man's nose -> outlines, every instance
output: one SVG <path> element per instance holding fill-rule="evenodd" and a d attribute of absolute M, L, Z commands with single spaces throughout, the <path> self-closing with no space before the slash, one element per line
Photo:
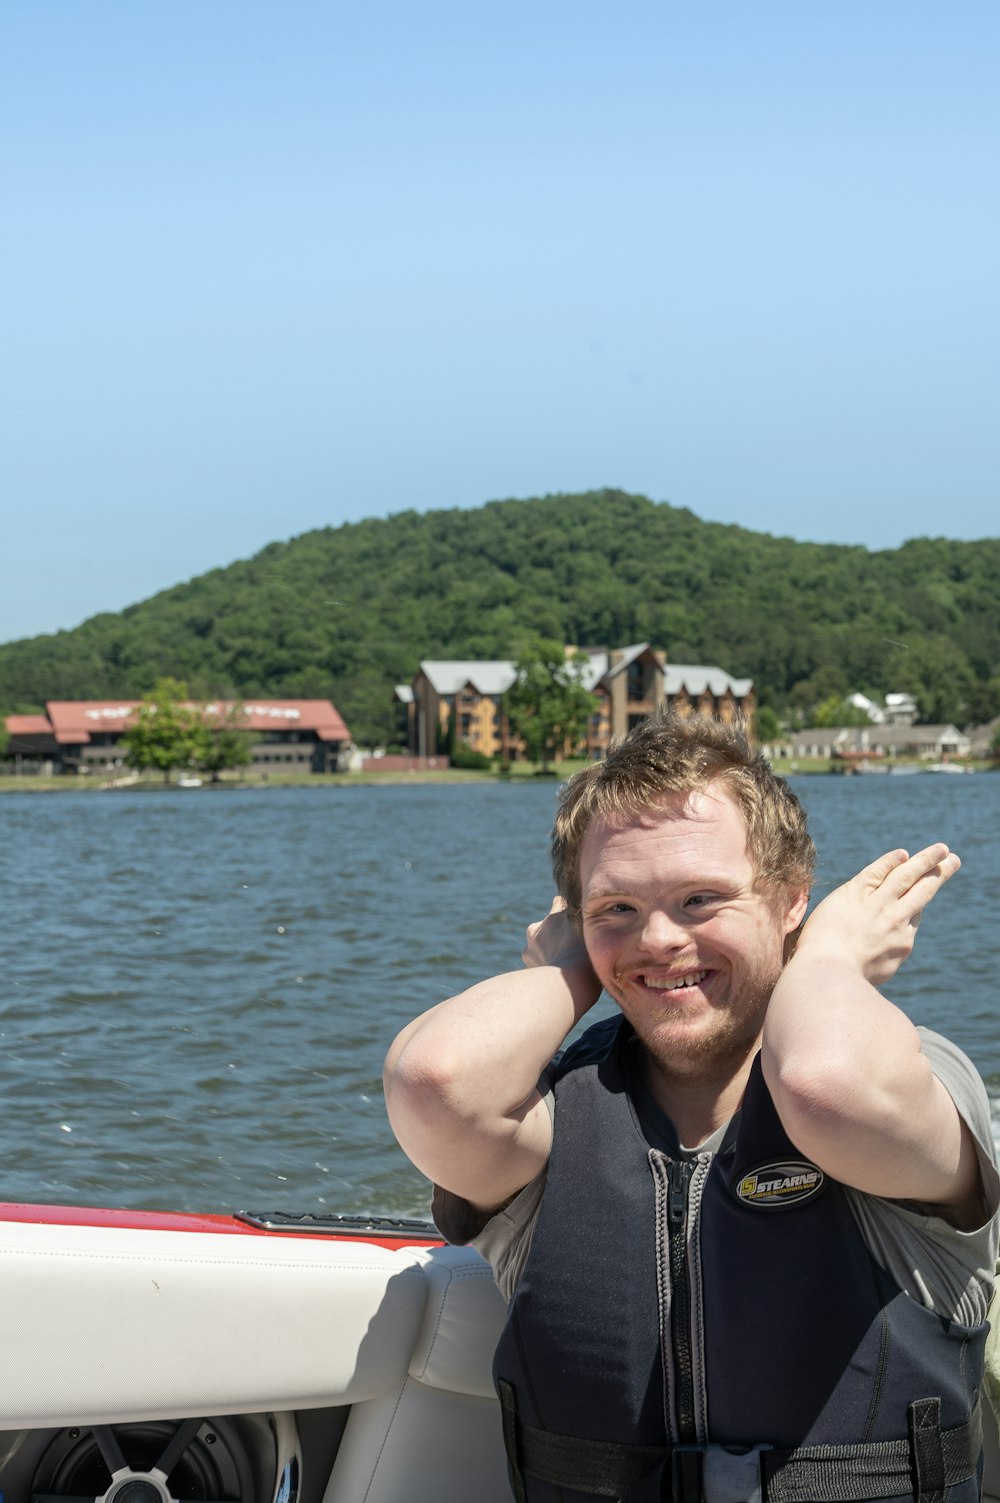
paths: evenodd
<path fill-rule="evenodd" d="M 642 945 L 651 953 L 664 953 L 680 947 L 686 943 L 686 931 L 676 917 L 661 909 L 652 909 L 646 914 L 641 936 Z"/>

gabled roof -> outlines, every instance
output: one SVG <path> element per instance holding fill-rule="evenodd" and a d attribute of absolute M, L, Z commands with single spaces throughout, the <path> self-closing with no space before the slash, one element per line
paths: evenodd
<path fill-rule="evenodd" d="M 421 660 L 419 667 L 436 693 L 440 695 L 457 694 L 469 683 L 483 696 L 503 694 L 514 682 L 515 675 L 513 662 L 508 660 L 479 661 L 469 660 Z"/>
<path fill-rule="evenodd" d="M 676 695 L 684 689 L 690 696 L 699 696 L 707 690 L 715 696 L 724 695 L 727 691 L 737 698 L 746 697 L 753 689 L 753 679 L 735 679 L 716 666 L 677 664 L 667 664 L 664 670 L 665 691 L 668 696 Z"/>
<path fill-rule="evenodd" d="M 949 724 L 927 724 L 904 726 L 887 726 L 883 733 L 885 738 L 897 743 L 910 742 L 926 742 L 943 738 L 952 739 L 969 739 L 955 725 Z"/>
<path fill-rule="evenodd" d="M 275 700 L 254 698 L 243 701 L 221 701 L 204 705 L 205 713 L 210 716 L 214 713 L 226 714 L 239 705 L 243 712 L 243 725 L 251 731 L 302 730 L 314 732 L 321 741 L 340 741 L 349 739 L 349 731 L 341 715 L 329 700 Z"/>
<path fill-rule="evenodd" d="M 291 700 L 252 699 L 245 701 L 217 701 L 196 705 L 207 717 L 229 714 L 237 704 L 243 708 L 242 726 L 251 731 L 263 732 L 281 729 L 312 731 L 323 741 L 340 741 L 349 739 L 349 732 L 340 714 L 329 700 Z M 133 723 L 141 700 L 47 702 L 48 727 L 61 745 L 87 744 L 94 733 L 124 730 Z"/>
<path fill-rule="evenodd" d="M 502 695 L 512 684 L 515 676 L 513 662 L 509 660 L 480 661 L 470 660 L 422 660 L 419 667 L 434 691 L 440 696 L 457 694 L 469 684 L 483 696 Z M 716 666 L 669 664 L 664 669 L 666 694 L 674 695 L 684 690 L 693 697 L 708 691 L 717 696 L 730 692 L 738 699 L 747 696 L 753 689 L 753 679 L 735 679 Z M 644 642 L 620 649 L 621 659 L 612 664 L 610 650 L 602 647 L 580 649 L 588 659 L 582 680 L 585 688 L 591 691 L 603 681 L 616 677 L 652 647 Z"/>
<path fill-rule="evenodd" d="M 132 724 L 140 700 L 119 701 L 46 702 L 46 708 L 56 741 L 62 745 L 87 744 L 94 732 L 121 730 Z"/>
<path fill-rule="evenodd" d="M 927 746 L 942 741 L 964 741 L 969 740 L 953 725 L 892 726 L 871 724 L 866 726 L 807 727 L 794 733 L 793 740 L 795 744 L 838 745 L 867 745 L 873 747 Z"/>
<path fill-rule="evenodd" d="M 621 655 L 617 662 L 612 663 L 610 650 L 606 648 L 581 649 L 588 657 L 588 669 L 584 676 L 584 685 L 590 691 L 604 678 L 610 679 L 624 671 L 651 646 L 647 641 L 625 647 L 617 650 Z"/>
<path fill-rule="evenodd" d="M 11 715 L 5 718 L 5 725 L 9 734 L 14 737 L 23 736 L 52 735 L 52 727 L 48 717 L 44 715 Z"/>

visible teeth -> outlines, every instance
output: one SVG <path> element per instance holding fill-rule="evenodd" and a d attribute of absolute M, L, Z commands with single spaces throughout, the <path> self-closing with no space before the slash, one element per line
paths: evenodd
<path fill-rule="evenodd" d="M 646 977 L 646 985 L 653 989 L 664 990 L 673 990 L 684 989 L 698 985 L 703 981 L 708 972 L 703 970 L 681 977 L 662 980 Z"/>

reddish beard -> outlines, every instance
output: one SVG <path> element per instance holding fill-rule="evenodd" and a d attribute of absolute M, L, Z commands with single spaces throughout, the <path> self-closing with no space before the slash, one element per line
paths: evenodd
<path fill-rule="evenodd" d="M 740 984 L 736 995 L 731 991 L 717 1003 L 711 1003 L 707 1012 L 701 1007 L 697 1015 L 706 1026 L 689 1025 L 685 1018 L 684 991 L 674 1003 L 669 992 L 663 992 L 663 1004 L 644 1007 L 630 999 L 627 980 L 616 969 L 607 988 L 662 1075 L 684 1077 L 703 1074 L 723 1074 L 755 1052 L 771 994 L 782 969 L 780 959 L 775 965 L 759 964 Z M 707 968 L 699 965 L 690 965 L 685 974 Z M 720 975 L 708 967 L 710 975 Z"/>

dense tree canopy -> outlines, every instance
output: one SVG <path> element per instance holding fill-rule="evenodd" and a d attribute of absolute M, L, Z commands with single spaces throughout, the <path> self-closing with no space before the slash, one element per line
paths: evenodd
<path fill-rule="evenodd" d="M 39 707 L 48 699 L 143 695 L 163 675 L 185 679 L 193 698 L 270 696 L 331 697 L 359 741 L 392 739 L 392 686 L 412 679 L 420 658 L 514 657 L 526 626 L 538 635 L 581 646 L 651 641 L 674 662 L 716 663 L 735 675 L 753 677 L 764 705 L 803 708 L 853 692 L 913 692 L 924 720 L 985 721 L 1000 711 L 1000 540 L 915 539 L 892 551 L 807 543 L 699 521 L 691 512 L 614 490 L 492 503 L 478 509 L 413 513 L 314 531 L 176 587 L 115 615 L 98 615 L 74 630 L 0 646 L 0 710 Z"/>

